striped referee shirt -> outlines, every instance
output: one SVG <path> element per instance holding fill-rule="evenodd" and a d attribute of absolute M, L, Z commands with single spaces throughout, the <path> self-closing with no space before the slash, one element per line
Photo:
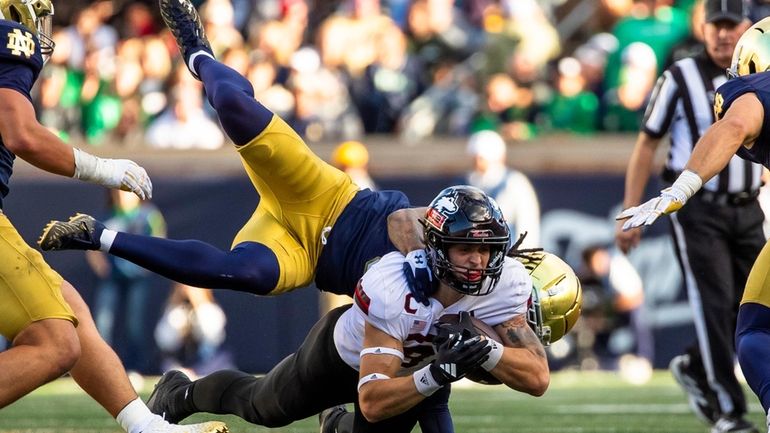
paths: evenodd
<path fill-rule="evenodd" d="M 671 144 L 666 164 L 666 172 L 677 174 L 683 170 L 690 157 L 692 150 L 700 137 L 715 120 L 713 109 L 715 90 L 728 79 L 724 70 L 713 63 L 705 52 L 696 56 L 679 60 L 666 70 L 658 80 L 654 89 L 643 120 L 642 131 L 654 138 L 661 138 L 669 131 Z M 761 186 L 762 166 L 734 155 L 725 169 L 706 183 L 703 188 L 710 191 L 721 193 L 734 193 L 755 191 Z"/>

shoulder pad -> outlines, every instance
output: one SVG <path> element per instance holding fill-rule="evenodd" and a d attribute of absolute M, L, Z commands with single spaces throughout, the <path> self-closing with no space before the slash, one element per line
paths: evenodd
<path fill-rule="evenodd" d="M 16 61 L 20 63 L 27 64 L 32 67 L 36 75 L 43 68 L 43 58 L 41 52 L 39 41 L 35 33 L 18 23 L 6 20 L 0 20 L 0 58 Z"/>

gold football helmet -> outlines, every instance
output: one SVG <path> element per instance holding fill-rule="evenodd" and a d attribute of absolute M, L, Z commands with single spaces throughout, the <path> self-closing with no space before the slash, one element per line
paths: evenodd
<path fill-rule="evenodd" d="M 54 13 L 54 8 L 51 0 L 0 0 L 0 19 L 18 22 L 32 31 L 35 32 L 40 42 L 41 50 L 44 60 L 48 59 L 53 51 L 55 45 L 51 37 L 52 29 L 52 17 Z"/>
<path fill-rule="evenodd" d="M 582 290 L 580 282 L 571 267 L 556 255 L 542 251 L 538 251 L 515 257 L 525 266 L 529 272 L 533 281 L 532 295 L 527 316 L 527 320 L 544 345 L 548 345 L 562 338 L 576 323 L 580 315 L 582 304 Z"/>
<path fill-rule="evenodd" d="M 754 73 L 767 71 L 770 67 L 770 16 L 756 23 L 743 33 L 735 47 L 730 68 L 728 70 L 728 74 L 731 78 L 748 75 Z"/>

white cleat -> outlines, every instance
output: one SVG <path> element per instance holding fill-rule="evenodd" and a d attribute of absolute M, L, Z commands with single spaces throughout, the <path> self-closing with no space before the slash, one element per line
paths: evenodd
<path fill-rule="evenodd" d="M 141 433 L 229 433 L 229 430 L 225 423 L 217 421 L 213 421 L 195 424 L 179 425 L 169 423 L 159 417 L 158 417 L 149 424 Z"/>

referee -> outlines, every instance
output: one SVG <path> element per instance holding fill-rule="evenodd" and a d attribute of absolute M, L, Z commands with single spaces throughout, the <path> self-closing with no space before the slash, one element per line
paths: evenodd
<path fill-rule="evenodd" d="M 675 378 L 688 394 L 690 405 L 698 417 L 712 425 L 711 433 L 732 432 L 758 432 L 745 418 L 746 400 L 734 373 L 734 335 L 737 309 L 749 271 L 765 241 L 762 229 L 764 215 L 757 200 L 760 184 L 761 166 L 734 156 L 728 166 L 689 201 L 687 206 L 671 216 L 672 232 L 694 318 L 697 343 L 672 360 L 670 367 Z M 669 185 L 680 174 L 701 134 L 714 122 L 714 90 L 727 80 L 725 70 L 730 65 L 733 50 L 740 36 L 750 25 L 742 0 L 705 0 L 706 21 L 703 25 L 705 52 L 676 61 L 660 77 L 653 92 L 628 166 L 625 185 L 624 209 L 639 204 L 651 173 L 654 154 L 663 136 L 669 132 L 671 145 L 662 177 Z M 622 232 L 620 223 L 616 232 L 616 243 L 624 253 L 639 243 L 641 229 Z"/>

